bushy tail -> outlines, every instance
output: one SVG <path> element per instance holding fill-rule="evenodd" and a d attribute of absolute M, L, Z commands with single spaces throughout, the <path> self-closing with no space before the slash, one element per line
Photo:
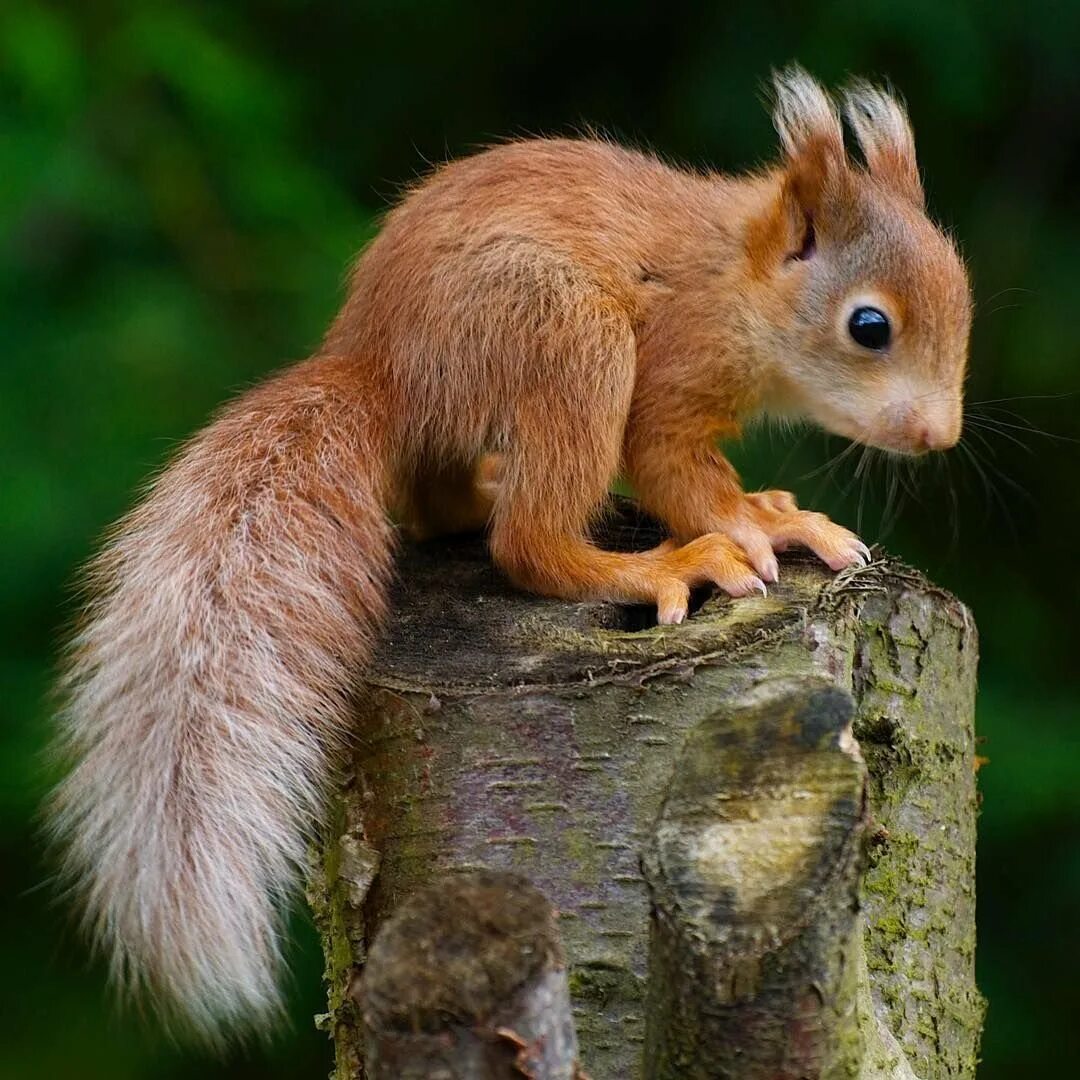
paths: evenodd
<path fill-rule="evenodd" d="M 350 691 L 383 611 L 392 537 L 381 504 L 382 464 L 359 373 L 337 357 L 309 361 L 241 398 L 184 450 L 115 533 L 88 573 L 90 600 L 83 626 L 73 641 L 63 688 L 60 747 L 73 766 L 52 800 L 51 815 L 68 879 L 81 896 L 89 929 L 123 988 L 150 993 L 166 1014 L 210 1038 L 264 1024 L 279 1010 L 280 921 L 325 795 L 349 715 Z"/>

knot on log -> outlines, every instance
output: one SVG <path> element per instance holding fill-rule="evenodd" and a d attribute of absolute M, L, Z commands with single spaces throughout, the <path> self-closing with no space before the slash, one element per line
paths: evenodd
<path fill-rule="evenodd" d="M 653 899 L 645 1075 L 656 1079 L 730 1076 L 779 1080 L 826 1075 L 834 1067 L 857 1064 L 859 1045 L 854 1028 L 854 980 L 849 977 L 857 916 L 861 839 L 866 823 L 866 773 L 850 734 L 854 707 L 850 695 L 821 679 L 793 678 L 767 682 L 706 719 L 688 735 L 642 866 Z"/>
<path fill-rule="evenodd" d="M 365 1031 L 365 1060 L 370 1080 L 524 1080 L 572 1080 L 576 1073 L 577 1044 L 571 1015 L 564 958 L 552 906 L 524 877 L 504 873 L 478 872 L 449 878 L 417 892 L 403 902 L 375 939 L 357 992 Z"/>

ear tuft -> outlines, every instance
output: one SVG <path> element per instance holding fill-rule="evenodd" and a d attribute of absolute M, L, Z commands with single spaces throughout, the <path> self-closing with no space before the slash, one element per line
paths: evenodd
<path fill-rule="evenodd" d="M 792 65 L 782 70 L 773 72 L 773 101 L 772 118 L 786 156 L 794 160 L 812 147 L 827 148 L 843 156 L 843 137 L 840 117 L 833 101 L 822 85 L 798 65 Z"/>
<path fill-rule="evenodd" d="M 895 95 L 864 80 L 854 80 L 843 91 L 844 114 L 863 152 L 871 175 L 921 207 L 924 202 L 924 196 L 916 158 L 913 132 L 904 105 Z"/>
<path fill-rule="evenodd" d="M 835 104 L 823 87 L 801 67 L 794 65 L 773 73 L 773 120 L 784 151 L 784 198 L 793 201 L 800 217 L 808 222 L 817 215 L 828 195 L 841 191 L 849 170 L 843 143 L 842 123 Z M 800 220 L 800 229 L 806 224 Z"/>

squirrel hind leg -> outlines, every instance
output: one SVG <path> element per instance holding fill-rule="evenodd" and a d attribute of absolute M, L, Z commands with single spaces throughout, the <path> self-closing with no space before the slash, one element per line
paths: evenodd
<path fill-rule="evenodd" d="M 454 462 L 425 471 L 417 476 L 399 512 L 402 527 L 412 539 L 423 540 L 439 536 L 482 531 L 487 528 L 497 499 L 503 466 L 503 454 L 485 453 L 471 463 Z"/>

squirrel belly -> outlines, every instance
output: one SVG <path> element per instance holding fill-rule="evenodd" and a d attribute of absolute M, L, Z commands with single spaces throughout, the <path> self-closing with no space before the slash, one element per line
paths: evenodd
<path fill-rule="evenodd" d="M 808 418 L 839 434 L 906 454 L 951 446 L 959 436 L 971 303 L 965 270 L 951 242 L 926 216 L 911 132 L 902 106 L 884 92 L 857 82 L 843 100 L 866 164 L 848 160 L 837 103 L 801 70 L 777 74 L 775 120 L 784 153 L 776 167 L 738 178 L 678 170 L 648 155 L 593 140 L 532 140 L 500 146 L 439 169 L 404 199 L 358 262 L 346 301 L 318 355 L 245 394 L 189 443 L 120 526 L 88 572 L 89 606 L 68 658 L 58 747 L 71 766 L 50 807 L 65 873 L 120 987 L 150 994 L 165 1013 L 210 1038 L 266 1025 L 279 1009 L 280 923 L 347 735 L 350 699 L 386 609 L 396 517 L 418 534 L 487 525 L 492 559 L 517 585 L 552 596 L 655 603 L 661 624 L 683 620 L 692 587 L 711 582 L 735 597 L 761 591 L 779 575 L 776 552 L 806 546 L 835 570 L 866 564 L 870 552 L 855 534 L 779 492 L 747 493 L 717 444 L 750 412 L 771 409 Z M 620 470 L 673 539 L 648 552 L 605 552 L 589 541 L 589 527 Z"/>
<path fill-rule="evenodd" d="M 50 822 L 64 849 L 63 874 L 82 899 L 85 921 L 121 989 L 151 996 L 165 1017 L 214 1041 L 221 1032 L 265 1027 L 280 1009 L 280 922 L 333 774 L 334 750 L 346 733 L 350 695 L 384 611 L 393 537 L 382 503 L 385 467 L 373 416 L 352 364 L 333 358 L 308 361 L 242 397 L 188 445 L 119 528 L 87 573 L 93 600 L 70 649 L 58 748 L 75 765 L 54 795 Z"/>

